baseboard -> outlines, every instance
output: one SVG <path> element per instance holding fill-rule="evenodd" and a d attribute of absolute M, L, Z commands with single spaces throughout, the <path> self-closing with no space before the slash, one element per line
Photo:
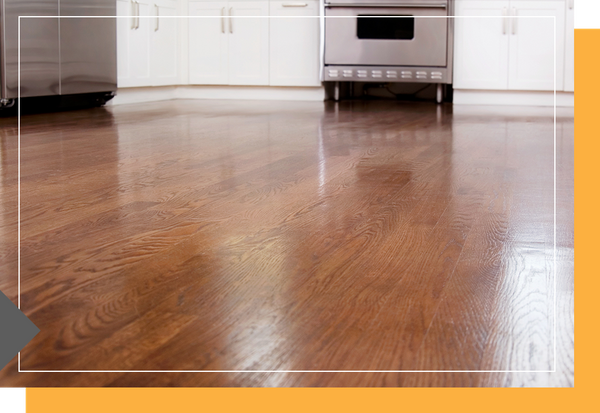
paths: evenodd
<path fill-rule="evenodd" d="M 325 101 L 325 87 L 281 87 L 255 86 L 166 86 L 162 87 L 119 88 L 116 97 L 107 104 L 116 105 L 180 99 L 269 100 L 314 101 Z M 524 91 L 491 91 L 455 89 L 453 97 L 454 105 L 507 105 L 552 107 L 554 103 L 554 93 L 545 91 L 538 92 Z M 574 92 L 556 92 L 556 103 L 558 107 L 574 107 Z"/>
<path fill-rule="evenodd" d="M 322 101 L 326 98 L 323 86 L 315 87 L 298 87 L 238 86 L 181 86 L 177 88 L 177 94 L 179 98 L 198 99 L 217 99 L 258 100 L 284 100 L 307 101 Z"/>
<path fill-rule="evenodd" d="M 168 86 L 164 87 L 119 88 L 117 94 L 110 104 L 115 105 L 169 100 L 176 99 L 219 99 L 230 100 L 234 99 L 241 100 L 281 100 L 304 101 L 323 101 L 325 97 L 325 91 L 323 87 L 275 87 L 261 86 L 257 87 L 247 86 Z"/>
<path fill-rule="evenodd" d="M 554 92 L 544 91 L 502 91 L 480 90 L 473 90 L 455 89 L 453 93 L 453 103 L 457 105 L 508 105 L 531 106 L 543 106 L 550 107 L 554 106 Z M 574 92 L 556 92 L 556 103 L 557 107 L 574 107 Z"/>
<path fill-rule="evenodd" d="M 119 88 L 115 97 L 106 104 L 108 105 L 117 105 L 139 103 L 169 100 L 176 99 L 176 87 L 172 86 L 166 86 L 164 87 L 147 87 L 125 88 Z"/>

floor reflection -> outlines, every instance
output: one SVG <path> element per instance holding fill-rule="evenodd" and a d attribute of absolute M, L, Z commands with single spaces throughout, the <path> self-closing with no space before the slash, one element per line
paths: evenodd
<path fill-rule="evenodd" d="M 464 369 L 545 368 L 551 363 L 553 279 L 553 111 L 478 108 L 388 101 L 298 102 L 176 101 L 28 117 L 22 129 L 22 302 L 27 315 L 45 328 L 22 354 L 25 368 L 169 369 L 214 370 Z M 568 278 L 572 251 L 572 119 L 567 111 L 558 118 L 557 242 L 561 249 L 561 276 Z M 14 240 L 15 164 L 14 129 L 2 130 L 2 241 Z M 17 265 L 13 249 L 4 249 L 4 271 Z"/>

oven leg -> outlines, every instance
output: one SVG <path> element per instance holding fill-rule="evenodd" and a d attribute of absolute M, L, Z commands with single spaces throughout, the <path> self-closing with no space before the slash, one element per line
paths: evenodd
<path fill-rule="evenodd" d="M 438 83 L 437 86 L 437 91 L 436 100 L 438 104 L 443 102 L 443 85 L 440 83 Z"/>
<path fill-rule="evenodd" d="M 335 82 L 334 85 L 334 101 L 339 101 L 340 95 L 340 82 Z"/>

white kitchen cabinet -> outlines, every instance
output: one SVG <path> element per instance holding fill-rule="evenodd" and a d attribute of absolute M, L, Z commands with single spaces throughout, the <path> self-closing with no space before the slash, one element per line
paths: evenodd
<path fill-rule="evenodd" d="M 190 19 L 188 24 L 189 36 L 188 44 L 189 54 L 189 80 L 191 84 L 220 85 L 228 84 L 228 22 L 225 16 L 228 10 L 226 1 L 213 2 L 209 1 L 195 1 L 190 3 L 189 10 Z"/>
<path fill-rule="evenodd" d="M 150 11 L 150 5 L 148 1 L 144 0 L 137 2 L 129 0 L 117 0 L 117 16 L 131 16 L 128 18 L 117 18 L 117 59 L 118 87 L 126 87 L 145 86 L 151 83 L 150 76 L 150 46 L 149 27 L 150 21 L 146 18 L 137 17 L 139 7 L 139 16 L 148 16 Z"/>
<path fill-rule="evenodd" d="M 270 1 L 270 56 L 269 85 L 274 86 L 320 86 L 319 69 L 319 4 L 318 0 L 290 0 L 286 1 Z"/>
<path fill-rule="evenodd" d="M 179 19 L 171 17 L 178 15 L 177 1 L 161 0 L 153 2 L 153 11 L 155 18 L 151 19 L 150 30 L 151 60 L 151 74 L 153 86 L 174 85 L 179 83 L 178 68 L 178 49 L 177 47 Z"/>
<path fill-rule="evenodd" d="M 565 33 L 565 14 L 563 1 L 532 1 L 514 0 L 510 2 L 511 12 L 511 29 L 509 49 L 509 67 L 508 90 L 555 90 L 555 69 L 556 71 L 556 90 L 563 90 Z M 556 45 L 555 42 L 555 29 L 556 31 Z M 549 18 L 538 18 L 541 16 Z"/>
<path fill-rule="evenodd" d="M 565 19 L 565 0 L 510 0 L 498 1 L 458 0 L 456 6 L 455 52 L 454 69 L 454 87 L 458 89 L 515 90 L 554 90 L 554 67 L 556 61 L 556 90 L 563 90 Z M 556 17 L 556 58 L 554 42 L 554 20 L 548 17 Z M 486 16 L 479 19 L 472 16 Z"/>
<path fill-rule="evenodd" d="M 228 53 L 229 85 L 269 85 L 269 19 L 264 17 L 269 15 L 269 1 L 229 1 L 228 5 L 229 15 L 229 43 Z"/>
<path fill-rule="evenodd" d="M 566 34 L 565 39 L 565 57 L 564 61 L 565 65 L 564 72 L 564 90 L 570 92 L 574 92 L 574 0 L 567 0 L 565 31 Z"/>
<path fill-rule="evenodd" d="M 492 1 L 471 0 L 457 2 L 456 9 L 455 36 L 454 65 L 454 87 L 461 89 L 506 89 L 508 85 L 508 68 L 509 22 L 507 18 L 509 7 L 509 1 Z"/>
<path fill-rule="evenodd" d="M 268 1 L 223 1 L 219 2 L 193 1 L 190 5 L 189 13 L 192 17 L 189 23 L 189 78 L 191 84 L 254 85 L 269 85 L 269 18 L 260 17 L 269 15 Z"/>
<path fill-rule="evenodd" d="M 165 18 L 160 20 L 160 16 L 177 16 L 177 2 L 172 0 L 117 0 L 117 15 L 130 17 L 117 19 L 117 47 L 118 87 L 132 87 L 169 85 L 178 83 L 177 28 L 178 24 L 177 19 Z"/>

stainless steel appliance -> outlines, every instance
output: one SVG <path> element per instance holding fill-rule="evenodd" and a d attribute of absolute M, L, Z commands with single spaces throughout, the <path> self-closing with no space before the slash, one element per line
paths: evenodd
<path fill-rule="evenodd" d="M 335 81 L 337 87 L 341 81 L 380 82 L 425 82 L 438 84 L 438 101 L 441 101 L 442 84 L 449 84 L 452 80 L 452 45 L 454 21 L 446 16 L 453 16 L 453 0 L 324 0 L 324 45 L 322 81 Z"/>
<path fill-rule="evenodd" d="M 116 44 L 116 21 L 115 17 L 101 18 L 77 18 L 72 16 L 116 16 L 116 4 L 115 0 L 0 0 L 0 107 L 12 105 L 18 96 L 18 16 L 60 16 L 60 18 L 21 18 L 21 97 L 60 96 L 79 94 L 106 94 L 106 101 L 113 95 L 117 85 Z"/>

